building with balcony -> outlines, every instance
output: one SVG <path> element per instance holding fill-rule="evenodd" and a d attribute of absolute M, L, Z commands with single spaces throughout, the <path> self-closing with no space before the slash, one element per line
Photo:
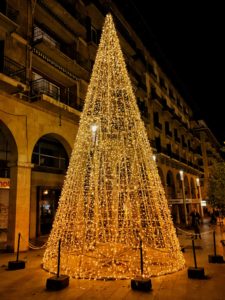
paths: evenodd
<path fill-rule="evenodd" d="M 109 8 L 108 1 L 100 0 L 91 1 L 83 0 L 26 0 L 22 1 L 10 0 L 2 0 L 0 6 L 0 240 L 1 246 L 11 250 L 16 249 L 18 232 L 22 234 L 21 250 L 27 250 L 29 240 L 50 232 L 78 127 L 80 118 L 105 16 Z M 188 214 L 194 205 L 201 212 L 201 198 L 207 199 L 207 183 L 210 172 L 210 166 L 221 159 L 219 152 L 220 145 L 204 121 L 195 119 L 192 110 L 160 63 L 150 52 L 148 48 L 125 18 L 112 0 L 110 7 L 118 33 L 128 70 L 136 96 L 138 104 L 149 138 L 174 221 L 178 223 L 184 221 L 184 199 Z M 183 182 L 180 175 L 183 170 Z"/>

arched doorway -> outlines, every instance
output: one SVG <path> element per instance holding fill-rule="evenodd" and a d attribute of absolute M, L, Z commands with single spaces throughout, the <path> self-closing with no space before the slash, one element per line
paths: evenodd
<path fill-rule="evenodd" d="M 32 185 L 35 186 L 36 194 L 36 236 L 44 235 L 50 233 L 52 225 L 58 205 L 64 178 L 68 165 L 69 161 L 69 157 L 67 152 L 64 146 L 60 140 L 54 135 L 49 134 L 40 138 L 34 147 L 32 155 L 32 162 L 34 165 L 32 172 Z M 31 224 L 31 227 L 34 227 L 34 224 Z M 35 223 L 31 219 L 31 223 Z"/>
<path fill-rule="evenodd" d="M 9 221 L 10 209 L 10 169 L 9 165 L 17 161 L 18 153 L 16 143 L 12 134 L 6 125 L 0 120 L 0 249 L 5 250 L 7 246 L 8 233 L 11 229 L 10 227 L 13 223 Z"/>

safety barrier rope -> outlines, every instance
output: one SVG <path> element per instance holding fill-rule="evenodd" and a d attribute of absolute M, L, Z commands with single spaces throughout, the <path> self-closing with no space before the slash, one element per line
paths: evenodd
<path fill-rule="evenodd" d="M 178 230 L 188 236 L 192 237 L 196 235 L 199 235 L 200 234 L 202 237 L 202 235 L 206 235 L 210 233 L 212 233 L 216 230 L 212 230 L 201 232 L 200 233 L 198 234 L 193 232 L 189 232 L 178 227 L 176 227 L 176 230 Z M 33 250 L 40 250 L 46 248 L 47 244 L 47 243 L 46 241 L 43 245 L 39 246 L 38 246 L 34 244 L 30 241 L 29 242 L 29 248 Z M 167 251 L 160 249 L 159 250 L 158 248 L 154 250 L 165 252 L 167 252 Z M 22 235 L 21 234 L 21 239 L 23 239 Z"/>
<path fill-rule="evenodd" d="M 36 245 L 31 242 L 31 240 L 29 240 L 29 244 L 28 244 L 30 249 L 35 250 L 39 250 L 43 249 L 47 246 L 47 242 L 46 241 L 43 245 L 39 246 Z M 25 241 L 22 235 L 20 233 L 20 238 L 24 241 Z"/>
<path fill-rule="evenodd" d="M 192 236 L 197 234 L 193 232 L 189 232 L 182 229 L 178 227 L 175 228 L 180 231 L 186 233 L 184 234 L 189 235 Z M 214 232 L 214 230 L 212 230 L 208 231 L 201 232 L 198 234 L 203 235 L 208 234 Z"/>
<path fill-rule="evenodd" d="M 33 244 L 29 241 L 29 248 L 33 250 L 38 250 L 46 248 L 47 242 L 45 243 L 41 246 L 37 246 Z"/>

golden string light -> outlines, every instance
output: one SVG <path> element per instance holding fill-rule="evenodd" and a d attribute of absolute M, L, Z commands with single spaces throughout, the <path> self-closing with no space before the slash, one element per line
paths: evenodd
<path fill-rule="evenodd" d="M 52 230 L 49 237 L 43 260 L 44 268 L 54 273 L 57 269 L 57 244 L 61 238 L 61 272 L 77 278 L 87 278 L 91 279 L 106 278 L 131 278 L 140 274 L 139 244 L 142 239 L 144 266 L 143 277 L 157 276 L 177 271 L 183 268 L 185 263 L 175 231 L 165 195 L 144 125 L 135 98 L 111 15 L 107 14 L 91 78 L 86 97 L 84 109 L 81 117 L 78 131 Z"/>

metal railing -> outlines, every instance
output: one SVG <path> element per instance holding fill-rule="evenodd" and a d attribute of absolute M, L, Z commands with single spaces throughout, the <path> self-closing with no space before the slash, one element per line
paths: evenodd
<path fill-rule="evenodd" d="M 71 107 L 77 109 L 75 110 L 82 111 L 83 109 L 84 102 L 83 100 L 78 98 L 70 88 L 60 87 L 43 78 L 41 78 L 31 82 L 31 95 L 34 96 L 39 96 L 43 94 L 48 96 L 54 99 Z"/>
<path fill-rule="evenodd" d="M 40 167 L 44 167 L 61 170 L 65 170 L 66 169 L 66 165 L 67 163 L 66 158 L 58 156 L 43 154 L 45 153 L 35 152 L 34 152 L 32 156 L 32 161 L 36 166 Z"/>
<path fill-rule="evenodd" d="M 58 49 L 60 49 L 60 43 L 58 42 L 53 38 L 45 32 L 40 28 L 37 26 L 35 26 L 34 29 L 34 34 L 33 41 L 36 42 L 40 40 L 45 40 L 52 45 Z"/>
<path fill-rule="evenodd" d="M 18 14 L 19 16 L 19 11 L 14 8 L 11 6 L 7 4 L 6 4 L 4 8 L 4 4 L 1 9 L 0 7 L 0 13 L 4 14 L 5 15 L 10 19 L 15 22 L 17 22 Z"/>
<path fill-rule="evenodd" d="M 31 86 L 32 95 L 39 95 L 44 94 L 49 96 L 57 100 L 60 100 L 60 88 L 57 86 L 53 84 L 45 79 L 41 78 L 34 81 L 32 81 Z"/>
<path fill-rule="evenodd" d="M 26 83 L 26 70 L 25 66 L 22 65 L 9 58 L 5 56 L 0 64 L 1 65 L 0 70 L 0 72 L 4 73 L 6 75 L 24 83 Z"/>

